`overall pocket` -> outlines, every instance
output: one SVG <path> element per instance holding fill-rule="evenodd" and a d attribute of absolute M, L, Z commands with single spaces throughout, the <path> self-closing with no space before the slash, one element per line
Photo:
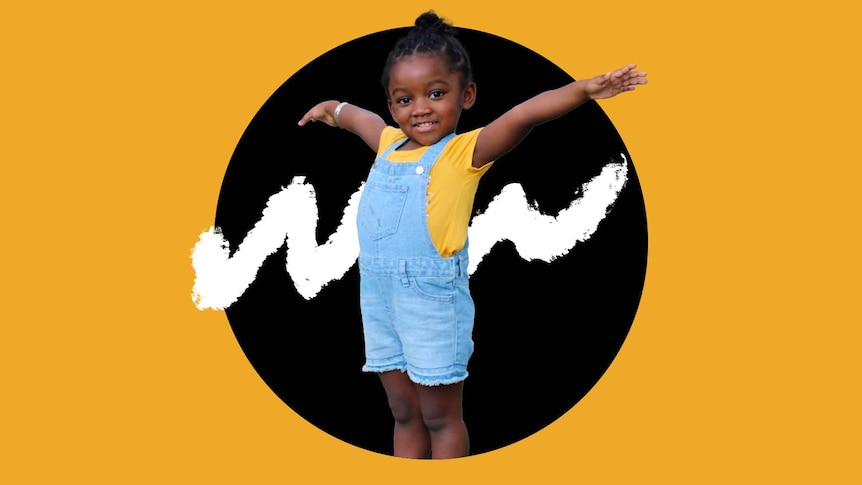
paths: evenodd
<path fill-rule="evenodd" d="M 376 240 L 393 234 L 397 231 L 407 196 L 408 186 L 381 183 L 369 181 L 364 188 L 358 209 L 358 226 L 370 237 Z"/>
<path fill-rule="evenodd" d="M 410 285 L 415 292 L 424 299 L 440 302 L 451 302 L 455 294 L 455 279 L 451 276 L 409 276 Z"/>

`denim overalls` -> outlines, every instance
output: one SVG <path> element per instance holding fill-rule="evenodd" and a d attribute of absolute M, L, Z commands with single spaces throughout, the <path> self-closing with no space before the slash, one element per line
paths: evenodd
<path fill-rule="evenodd" d="M 360 275 L 360 305 L 362 314 L 366 359 L 363 371 L 382 372 L 395 370 L 406 371 L 413 382 L 429 386 L 459 382 L 467 377 L 467 362 L 473 351 L 472 332 L 475 306 L 469 292 L 467 246 L 451 257 L 441 258 L 431 239 L 426 218 L 426 195 L 430 170 L 446 144 L 455 134 L 450 134 L 428 148 L 417 162 L 387 162 L 388 155 L 407 140 L 400 141 L 387 148 L 372 166 L 359 204 L 357 221 L 360 247 L 359 263 Z"/>

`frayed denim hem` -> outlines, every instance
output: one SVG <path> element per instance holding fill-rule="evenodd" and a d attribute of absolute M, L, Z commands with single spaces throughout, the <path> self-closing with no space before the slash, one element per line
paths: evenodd
<path fill-rule="evenodd" d="M 407 367 L 405 362 L 401 361 L 401 362 L 388 363 L 382 364 L 370 364 L 366 363 L 361 370 L 364 372 L 378 373 L 382 373 L 392 371 L 396 371 L 407 372 Z"/>
<path fill-rule="evenodd" d="M 422 374 L 418 374 L 412 369 L 408 367 L 407 371 L 409 379 L 417 384 L 424 386 L 433 386 L 454 384 L 465 380 L 468 375 L 466 368 L 461 366 L 453 366 L 443 373 L 434 375 Z"/>
<path fill-rule="evenodd" d="M 429 387 L 433 386 L 454 384 L 465 380 L 469 374 L 465 366 L 457 365 L 439 369 L 422 369 L 416 370 L 404 362 L 400 361 L 375 364 L 366 363 L 362 368 L 362 372 L 377 373 L 382 373 L 394 371 L 406 372 L 410 380 L 415 383 L 420 385 Z"/>

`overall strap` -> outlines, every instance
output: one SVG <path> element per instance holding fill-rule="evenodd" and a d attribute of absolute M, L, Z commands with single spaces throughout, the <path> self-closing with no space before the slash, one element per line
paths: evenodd
<path fill-rule="evenodd" d="M 444 137 L 433 145 L 430 146 L 423 154 L 419 161 L 428 168 L 433 164 L 446 144 L 455 136 L 455 133 L 451 133 Z M 397 141 L 386 148 L 379 158 L 385 160 L 387 160 L 390 153 L 409 141 L 409 137 L 404 139 Z"/>
<path fill-rule="evenodd" d="M 409 141 L 409 138 L 405 138 L 405 139 L 397 141 L 393 143 L 380 155 L 379 159 L 387 160 L 390 153 L 394 150 L 401 146 Z"/>
<path fill-rule="evenodd" d="M 435 163 L 440 154 L 443 150 L 448 142 L 456 136 L 454 132 L 442 138 L 437 142 L 426 150 L 418 162 L 424 167 L 427 172 L 431 167 Z"/>

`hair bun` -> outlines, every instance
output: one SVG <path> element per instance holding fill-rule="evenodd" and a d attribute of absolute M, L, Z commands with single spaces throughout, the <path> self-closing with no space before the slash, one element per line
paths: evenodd
<path fill-rule="evenodd" d="M 388 55 L 381 77 L 381 84 L 389 97 L 390 71 L 399 59 L 416 54 L 431 54 L 439 56 L 446 64 L 450 72 L 457 72 L 461 74 L 462 88 L 472 81 L 472 69 L 469 56 L 463 45 L 458 41 L 456 28 L 438 16 L 432 9 L 418 16 L 415 22 L 415 26 L 400 38 Z"/>
<path fill-rule="evenodd" d="M 420 31 L 436 31 L 445 34 L 451 35 L 455 33 L 454 28 L 437 15 L 433 10 L 429 10 L 418 17 L 415 22 L 415 30 Z"/>

